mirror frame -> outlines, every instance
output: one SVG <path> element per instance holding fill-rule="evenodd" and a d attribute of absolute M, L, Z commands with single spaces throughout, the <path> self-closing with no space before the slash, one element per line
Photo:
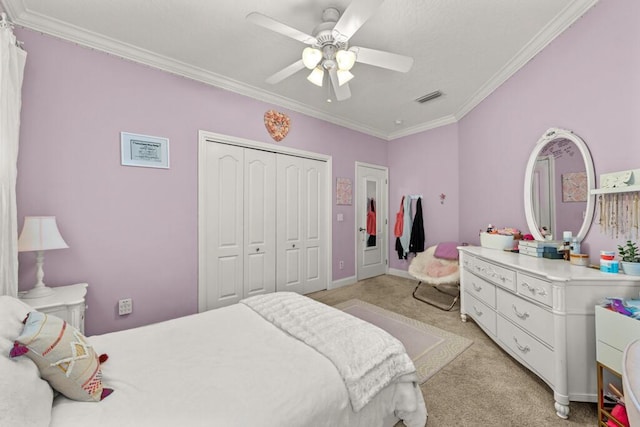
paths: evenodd
<path fill-rule="evenodd" d="M 594 214 L 595 206 L 595 197 L 590 191 L 595 188 L 595 179 L 593 161 L 591 155 L 585 142 L 571 131 L 557 128 L 549 128 L 538 141 L 533 151 L 530 156 L 525 170 L 524 191 L 524 203 L 526 219 L 529 230 L 536 240 L 545 240 L 540 232 L 534 216 L 533 203 L 532 177 L 537 157 L 546 146 L 550 142 L 564 139 L 569 140 L 575 144 L 582 156 L 585 166 L 587 178 L 588 192 L 584 219 L 581 227 L 576 236 L 579 241 L 583 241 L 591 226 Z M 559 240 L 557 232 L 553 232 L 556 233 L 555 240 Z"/>

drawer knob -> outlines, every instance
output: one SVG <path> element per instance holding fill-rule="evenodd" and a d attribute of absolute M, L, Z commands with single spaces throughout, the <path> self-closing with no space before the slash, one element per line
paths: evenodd
<path fill-rule="evenodd" d="M 475 291 L 480 292 L 482 290 L 482 286 L 478 285 L 474 282 L 472 282 L 472 285 Z"/>
<path fill-rule="evenodd" d="M 476 315 L 481 316 L 483 315 L 483 312 L 477 309 L 477 308 L 474 304 L 473 308 L 476 314 Z"/>
<path fill-rule="evenodd" d="M 512 308 L 517 317 L 523 320 L 525 320 L 531 315 L 527 312 L 519 312 L 515 304 L 512 304 Z"/>
<path fill-rule="evenodd" d="M 513 338 L 516 345 L 519 350 L 524 353 L 528 353 L 531 350 L 529 346 L 528 345 L 522 346 L 518 341 L 516 337 L 514 336 Z"/>

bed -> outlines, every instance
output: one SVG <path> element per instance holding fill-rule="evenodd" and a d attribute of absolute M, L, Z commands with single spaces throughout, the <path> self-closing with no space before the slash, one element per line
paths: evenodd
<path fill-rule="evenodd" d="M 409 427 L 424 427 L 427 415 L 422 394 L 416 382 L 415 369 L 407 371 L 406 354 L 386 355 L 384 359 L 395 358 L 389 366 L 383 366 L 370 351 L 379 354 L 396 345 L 394 338 L 371 325 L 340 311 L 296 294 L 278 293 L 271 296 L 257 296 L 234 305 L 143 327 L 85 338 L 93 349 L 109 358 L 100 365 L 102 383 L 115 391 L 99 402 L 83 402 L 72 400 L 62 395 L 54 396 L 48 384 L 41 379 L 36 364 L 26 357 L 7 357 L 13 342 L 23 328 L 21 321 L 30 309 L 17 299 L 0 295 L 0 417 L 5 417 L 0 425 L 49 425 L 53 427 L 102 426 L 288 426 L 392 426 L 400 419 Z M 358 335 L 364 336 L 364 348 L 354 350 L 348 346 L 361 339 Z M 339 365 L 346 352 L 354 356 L 350 362 Z"/>

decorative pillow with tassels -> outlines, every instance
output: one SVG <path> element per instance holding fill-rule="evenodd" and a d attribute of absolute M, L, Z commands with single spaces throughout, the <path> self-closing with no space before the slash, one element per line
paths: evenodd
<path fill-rule="evenodd" d="M 98 356 L 83 334 L 63 320 L 55 316 L 50 316 L 40 312 L 32 311 L 27 316 L 22 334 L 17 338 L 11 351 L 11 357 L 18 357 L 24 355 L 34 361 L 40 372 L 41 377 L 49 382 L 54 389 L 70 399 L 80 401 L 100 401 L 110 394 L 114 390 L 103 387 L 100 363 L 106 360 L 106 355 Z"/>

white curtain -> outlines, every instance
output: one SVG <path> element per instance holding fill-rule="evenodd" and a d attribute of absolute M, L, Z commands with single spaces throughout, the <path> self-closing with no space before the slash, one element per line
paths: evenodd
<path fill-rule="evenodd" d="M 16 201 L 16 183 L 21 101 L 21 92 L 26 54 L 17 44 L 15 36 L 9 23 L 3 15 L 0 24 L 0 176 L 0 295 L 7 295 L 16 296 L 18 288 L 18 261 L 17 240 L 18 228 Z"/>

